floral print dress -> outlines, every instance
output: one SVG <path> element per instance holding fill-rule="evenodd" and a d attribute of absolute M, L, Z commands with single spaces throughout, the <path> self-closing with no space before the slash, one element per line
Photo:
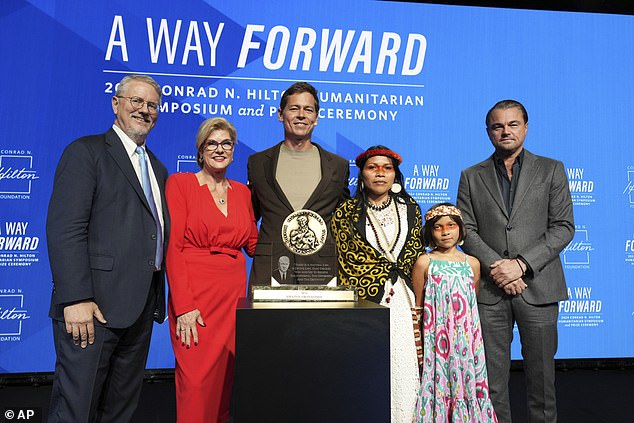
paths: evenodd
<path fill-rule="evenodd" d="M 465 255 L 465 261 L 455 262 L 430 260 L 424 295 L 423 328 L 423 354 L 424 358 L 422 375 L 414 422 L 470 422 L 498 422 L 490 400 L 485 357 L 473 278 L 473 273 Z"/>

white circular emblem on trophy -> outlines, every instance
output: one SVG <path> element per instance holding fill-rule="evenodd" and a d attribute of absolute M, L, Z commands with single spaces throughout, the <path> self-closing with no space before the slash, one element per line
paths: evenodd
<path fill-rule="evenodd" d="M 327 234 L 327 226 L 321 216 L 312 210 L 302 209 L 291 213 L 284 221 L 282 227 L 282 239 L 287 249 L 295 254 L 306 256 L 313 254 L 321 249 L 326 240 Z"/>

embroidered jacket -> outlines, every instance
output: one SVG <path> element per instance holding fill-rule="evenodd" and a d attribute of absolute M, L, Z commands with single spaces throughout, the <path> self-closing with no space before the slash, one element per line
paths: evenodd
<path fill-rule="evenodd" d="M 338 284 L 357 286 L 359 297 L 379 303 L 383 296 L 385 282 L 389 279 L 395 281 L 397 276 L 401 276 L 411 288 L 411 275 L 413 266 L 417 259 L 424 251 L 422 236 L 422 218 L 419 206 L 412 198 L 394 197 L 400 202 L 405 202 L 407 210 L 407 228 L 403 228 L 407 233 L 405 243 L 397 259 L 396 263 L 392 263 L 370 244 L 367 240 L 365 232 L 367 215 L 362 200 L 355 198 L 350 199 L 340 204 L 335 211 L 331 223 L 331 227 L 337 250 L 338 272 Z"/>

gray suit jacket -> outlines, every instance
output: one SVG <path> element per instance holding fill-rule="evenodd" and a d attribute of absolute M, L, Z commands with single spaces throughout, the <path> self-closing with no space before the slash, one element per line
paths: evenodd
<path fill-rule="evenodd" d="M 53 289 L 49 314 L 52 319 L 63 320 L 63 306 L 87 299 L 94 299 L 108 322 L 106 326 L 114 328 L 127 328 L 137 320 L 145 306 L 155 270 L 156 228 L 153 216 L 126 150 L 113 128 L 103 134 L 79 138 L 66 148 L 59 162 L 55 175 L 53 191 L 50 201 L 47 220 L 47 238 L 50 262 L 53 278 Z M 169 231 L 169 219 L 164 193 L 167 170 L 148 148 L 148 156 L 160 188 L 164 222 L 164 251 L 166 250 Z M 162 323 L 165 315 L 164 282 L 158 288 L 154 320 Z M 165 265 L 160 277 L 163 282 Z"/>
<path fill-rule="evenodd" d="M 532 274 L 524 278 L 528 286 L 521 296 L 529 303 L 536 305 L 552 303 L 567 299 L 567 293 L 563 270 L 559 254 L 572 239 L 574 234 L 573 208 L 568 183 L 563 164 L 559 161 L 535 155 L 525 150 L 524 157 L 511 215 L 507 214 L 498 181 L 492 157 L 461 172 L 456 205 L 461 209 L 467 230 L 467 236 L 463 248 L 466 253 L 475 256 L 481 262 L 482 280 L 478 301 L 485 304 L 495 304 L 505 296 L 504 292 L 493 283 L 489 276 L 491 264 L 496 260 L 520 256 L 531 266 Z"/>
<path fill-rule="evenodd" d="M 248 160 L 248 177 L 256 219 L 262 219 L 249 282 L 256 285 L 271 285 L 271 258 L 289 254 L 282 241 L 281 231 L 284 220 L 294 210 L 276 180 L 276 171 L 281 143 L 268 149 L 250 156 Z M 328 236 L 325 244 L 314 256 L 295 257 L 292 262 L 312 259 L 331 263 L 336 277 L 336 256 L 335 247 L 330 231 L 330 219 L 339 201 L 349 198 L 348 180 L 349 176 L 349 163 L 341 157 L 325 150 L 318 145 L 313 143 L 318 148 L 321 161 L 321 180 L 303 208 L 315 211 L 324 219 L 328 229 Z M 273 266 L 277 266 L 276 260 Z"/>

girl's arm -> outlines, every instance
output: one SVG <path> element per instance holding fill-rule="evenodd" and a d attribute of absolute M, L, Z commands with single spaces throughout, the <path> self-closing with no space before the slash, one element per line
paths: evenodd
<path fill-rule="evenodd" d="M 430 260 L 428 254 L 422 254 L 417 260 L 414 265 L 412 273 L 412 282 L 414 290 L 416 306 L 422 306 L 423 300 L 423 295 L 426 282 L 427 278 L 427 273 L 429 265 Z"/>
<path fill-rule="evenodd" d="M 468 256 L 468 261 L 472 269 L 474 276 L 473 281 L 474 279 L 474 287 L 476 294 L 476 296 L 479 292 L 480 282 L 480 263 L 476 258 L 472 256 Z"/>

